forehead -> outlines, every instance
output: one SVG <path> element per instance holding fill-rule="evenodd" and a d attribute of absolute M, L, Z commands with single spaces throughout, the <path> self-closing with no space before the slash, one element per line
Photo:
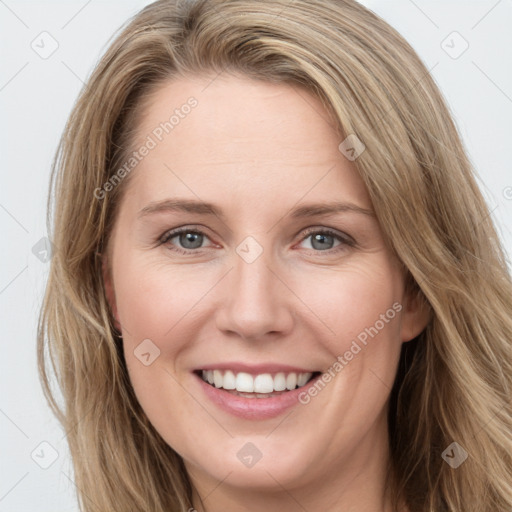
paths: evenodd
<path fill-rule="evenodd" d="M 336 124 L 318 98 L 302 88 L 283 83 L 272 83 L 235 75 L 195 76 L 170 80 L 152 91 L 143 101 L 140 126 L 137 131 L 140 139 L 170 120 L 170 125 L 163 135 L 166 144 L 171 147 L 182 143 L 185 137 L 187 143 L 200 141 L 202 146 L 213 142 L 217 148 L 220 141 L 224 147 L 231 141 L 238 146 L 244 142 L 263 141 L 274 146 L 288 141 L 290 147 L 300 147 L 304 153 L 313 148 L 319 150 L 318 143 L 322 141 L 326 147 L 340 138 Z M 241 150 L 248 150 L 249 146 L 242 146 Z"/>
<path fill-rule="evenodd" d="M 151 149 L 137 166 L 132 185 L 142 201 L 154 200 L 154 194 L 167 194 L 166 185 L 172 183 L 185 191 L 187 185 L 192 192 L 208 188 L 209 192 L 231 189 L 241 191 L 250 187 L 254 194 L 262 194 L 271 189 L 288 190 L 291 199 L 298 200 L 302 194 L 342 194 L 368 205 L 366 190 L 356 171 L 355 165 L 344 157 L 338 148 L 342 138 L 333 119 L 318 98 L 301 88 L 289 85 L 259 81 L 247 77 L 221 74 L 220 76 L 195 76 L 173 79 L 162 85 L 145 98 L 139 124 L 135 128 L 137 135 L 135 150 L 151 140 Z"/>

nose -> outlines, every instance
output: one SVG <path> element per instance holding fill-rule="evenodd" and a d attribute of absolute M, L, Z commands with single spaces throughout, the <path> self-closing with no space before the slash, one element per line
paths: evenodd
<path fill-rule="evenodd" d="M 217 310 L 216 321 L 217 328 L 227 334 L 235 334 L 246 340 L 254 340 L 285 335 L 291 331 L 294 323 L 293 307 L 289 291 L 271 268 L 266 258 L 262 255 L 255 261 L 248 263 L 236 255 L 233 269 L 226 277 L 222 302 Z"/>

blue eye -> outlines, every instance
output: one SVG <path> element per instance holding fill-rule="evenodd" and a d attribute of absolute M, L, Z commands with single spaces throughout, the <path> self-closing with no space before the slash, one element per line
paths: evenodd
<path fill-rule="evenodd" d="M 169 244 L 173 246 L 178 250 L 190 250 L 199 249 L 206 246 L 203 243 L 209 239 L 206 235 L 199 231 L 185 228 L 186 229 L 175 230 L 164 235 L 161 240 L 161 244 Z"/>
<path fill-rule="evenodd" d="M 188 249 L 195 249 L 201 247 L 204 239 L 204 236 L 201 234 L 193 232 L 188 232 L 186 233 L 182 233 L 172 238 L 178 238 L 179 242 L 183 248 Z"/>
<path fill-rule="evenodd" d="M 183 227 L 168 232 L 163 235 L 160 240 L 161 244 L 166 245 L 172 250 L 185 254 L 189 254 L 214 245 L 206 234 L 197 229 Z M 351 237 L 326 228 L 314 228 L 305 233 L 300 244 L 303 248 L 311 250 L 315 252 L 331 252 L 348 247 L 352 247 L 356 245 Z"/>
<path fill-rule="evenodd" d="M 307 237 L 311 240 L 311 244 L 314 249 L 321 250 L 325 250 L 330 249 L 334 247 L 336 242 L 341 243 L 336 240 L 334 236 L 328 234 L 318 233 Z"/>
<path fill-rule="evenodd" d="M 341 245 L 350 246 L 354 245 L 353 241 L 347 236 L 343 236 L 333 231 L 324 229 L 316 229 L 315 231 L 311 230 L 301 242 L 303 244 L 309 241 L 309 244 L 305 248 L 317 251 L 327 251 L 338 247 Z"/>

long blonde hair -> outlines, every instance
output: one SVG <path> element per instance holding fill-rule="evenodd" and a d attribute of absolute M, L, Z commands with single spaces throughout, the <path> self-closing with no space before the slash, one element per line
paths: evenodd
<path fill-rule="evenodd" d="M 411 290 L 432 309 L 428 326 L 414 341 L 404 344 L 389 407 L 391 462 L 391 490 L 396 504 L 404 500 L 411 512 L 510 512 L 512 508 L 512 288 L 505 258 L 485 203 L 476 184 L 472 167 L 446 105 L 431 75 L 409 44 L 388 24 L 354 0 L 158 0 L 138 13 L 114 40 L 83 89 L 69 119 L 53 164 L 48 224 L 55 247 L 39 326 L 38 341 L 39 368 L 47 399 L 68 434 L 81 508 L 85 511 L 106 510 L 168 512 L 191 508 L 191 487 L 181 457 L 160 438 L 139 406 L 128 378 L 122 352 L 106 297 L 102 275 L 102 257 L 128 177 L 99 199 L 96 192 L 115 174 L 133 148 L 133 130 L 147 95 L 166 80 L 188 74 L 235 72 L 260 80 L 285 83 L 308 90 L 320 98 L 343 135 L 357 134 L 367 148 L 354 163 L 367 187 L 386 240 L 403 265 Z M 442 453 L 455 441 L 470 455 L 456 470 L 443 460 Z M 63 406 L 52 390 L 52 371 L 62 392 Z"/>

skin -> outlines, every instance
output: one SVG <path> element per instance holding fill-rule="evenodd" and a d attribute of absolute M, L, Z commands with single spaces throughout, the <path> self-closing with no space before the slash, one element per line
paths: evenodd
<path fill-rule="evenodd" d="M 342 139 L 319 100 L 301 89 L 224 74 L 215 79 L 195 76 L 169 81 L 150 97 L 137 128 L 139 142 L 192 95 L 199 103 L 138 165 L 126 188 L 104 262 L 104 277 L 110 306 L 122 334 L 127 368 L 138 399 L 156 430 L 183 458 L 195 490 L 193 505 L 199 511 L 318 511 L 392 512 L 385 490 L 388 459 L 387 407 L 402 344 L 417 336 L 427 324 L 427 313 L 405 295 L 403 278 L 397 262 L 387 248 L 377 219 L 372 215 L 349 211 L 295 218 L 289 212 L 306 204 L 342 201 L 372 211 L 371 201 L 354 164 L 337 149 Z M 273 362 L 326 371 L 349 347 L 358 334 L 374 324 L 396 302 L 403 307 L 308 405 L 298 405 L 275 418 L 251 421 L 225 413 L 206 398 L 191 371 L 208 363 L 239 361 L 251 364 Z M 213 214 L 166 211 L 138 217 L 138 212 L 149 204 L 172 197 L 212 203 L 224 212 L 222 217 Z M 183 226 L 204 231 L 203 246 L 183 255 L 179 236 L 159 244 L 165 232 Z M 235 250 L 247 236 L 252 236 L 264 251 L 254 262 L 246 263 Z M 151 339 L 161 354 L 147 367 L 133 353 L 143 339 Z M 249 441 L 262 453 L 262 458 L 250 469 L 240 462 L 236 453 Z M 307 229 L 315 227 L 313 235 L 329 227 L 343 238 L 327 239 L 327 249 L 318 248 Z M 356 242 L 346 243 L 347 236 Z"/>

